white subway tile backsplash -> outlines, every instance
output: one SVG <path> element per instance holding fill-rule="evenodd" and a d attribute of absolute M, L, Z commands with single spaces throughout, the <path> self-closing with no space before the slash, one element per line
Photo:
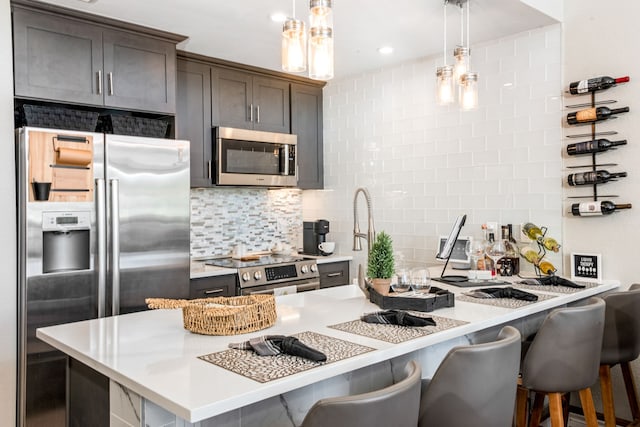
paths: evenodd
<path fill-rule="evenodd" d="M 561 25 L 554 25 L 472 47 L 472 62 L 480 77 L 480 107 L 472 112 L 460 112 L 458 106 L 442 107 L 435 105 L 435 68 L 441 58 L 427 58 L 381 69 L 339 81 L 330 81 L 325 88 L 324 132 L 325 156 L 325 185 L 330 191 L 304 191 L 302 209 L 304 218 L 326 218 L 332 222 L 333 237 L 348 253 L 351 246 L 352 210 L 353 193 L 357 187 L 364 186 L 371 191 L 376 229 L 389 231 L 408 261 L 415 263 L 433 262 L 438 235 L 447 234 L 456 215 L 467 212 L 468 220 L 462 234 L 480 236 L 479 225 L 487 221 L 519 223 L 530 220 L 554 228 L 555 237 L 560 235 L 558 210 L 562 209 L 560 181 L 563 175 L 560 154 L 566 142 L 562 137 L 561 123 L 563 118 L 561 70 Z M 366 208 L 359 202 L 361 217 Z"/>

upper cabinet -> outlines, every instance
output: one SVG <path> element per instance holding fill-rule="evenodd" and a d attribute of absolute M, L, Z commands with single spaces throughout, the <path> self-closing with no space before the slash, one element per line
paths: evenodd
<path fill-rule="evenodd" d="M 14 76 L 16 97 L 112 108 L 175 114 L 176 58 L 175 44 L 185 37 L 144 28 L 134 27 L 118 22 L 44 5 L 36 6 L 31 1 L 13 1 Z M 113 26 L 122 24 L 122 29 Z M 45 10 L 36 10 L 39 6 Z"/>
<path fill-rule="evenodd" d="M 220 126 L 284 133 L 290 133 L 290 125 L 289 82 L 232 69 L 213 67 L 212 71 L 213 123 Z"/>
<path fill-rule="evenodd" d="M 293 83 L 291 87 L 291 133 L 297 135 L 298 181 L 298 187 L 304 189 L 323 189 L 323 118 L 322 87 Z"/>
<path fill-rule="evenodd" d="M 176 137 L 180 139 L 186 139 L 190 141 L 190 161 L 191 187 L 208 187 L 213 185 L 212 177 L 213 159 L 211 101 L 211 86 L 210 82 L 211 66 L 197 62 L 178 59 L 177 68 L 177 104 Z"/>
<path fill-rule="evenodd" d="M 215 168 L 215 148 L 212 139 L 212 127 L 220 126 L 296 134 L 298 138 L 297 156 L 298 160 L 298 188 L 307 189 L 323 188 L 322 103 L 322 83 L 298 77 L 231 63 L 186 52 L 178 52 L 176 138 L 191 140 L 191 187 L 212 187 Z"/>

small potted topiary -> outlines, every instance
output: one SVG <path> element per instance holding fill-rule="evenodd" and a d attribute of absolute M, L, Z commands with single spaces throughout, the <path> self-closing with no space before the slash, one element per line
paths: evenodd
<path fill-rule="evenodd" d="M 386 296 L 389 292 L 390 283 L 395 270 L 394 260 L 394 256 L 391 237 L 386 232 L 382 231 L 376 237 L 369 253 L 367 275 L 371 280 L 373 288 L 379 293 Z"/>

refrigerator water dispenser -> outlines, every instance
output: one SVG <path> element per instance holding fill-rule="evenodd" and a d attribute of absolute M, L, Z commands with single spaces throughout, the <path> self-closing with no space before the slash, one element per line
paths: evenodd
<path fill-rule="evenodd" d="M 90 212 L 43 212 L 43 222 L 42 226 L 43 238 L 43 273 L 49 273 L 82 270 L 90 269 Z"/>

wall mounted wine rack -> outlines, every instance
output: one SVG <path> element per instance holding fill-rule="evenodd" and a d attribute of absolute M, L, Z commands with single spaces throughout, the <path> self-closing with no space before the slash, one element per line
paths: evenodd
<path fill-rule="evenodd" d="M 591 141 L 595 141 L 597 137 L 611 136 L 619 133 L 616 131 L 596 131 L 597 121 L 593 121 L 589 123 L 568 124 L 572 127 L 589 126 L 591 132 L 570 135 L 566 135 L 567 138 L 590 138 Z M 596 101 L 596 94 L 598 91 L 589 92 L 590 102 L 568 105 L 565 108 L 595 108 L 599 106 L 616 103 L 616 100 L 604 100 Z M 575 169 L 588 168 L 595 173 L 599 167 L 619 166 L 617 163 L 597 163 L 597 156 L 598 152 L 594 152 L 590 154 L 591 160 L 590 164 L 573 166 L 566 166 L 570 169 Z M 606 195 L 598 194 L 598 186 L 606 183 L 595 183 L 591 184 L 592 188 L 592 194 L 583 196 L 567 196 L 571 199 L 590 199 L 595 202 L 605 198 L 616 198 L 620 196 L 613 194 Z M 615 119 L 617 116 L 613 116 L 608 119 Z"/>

